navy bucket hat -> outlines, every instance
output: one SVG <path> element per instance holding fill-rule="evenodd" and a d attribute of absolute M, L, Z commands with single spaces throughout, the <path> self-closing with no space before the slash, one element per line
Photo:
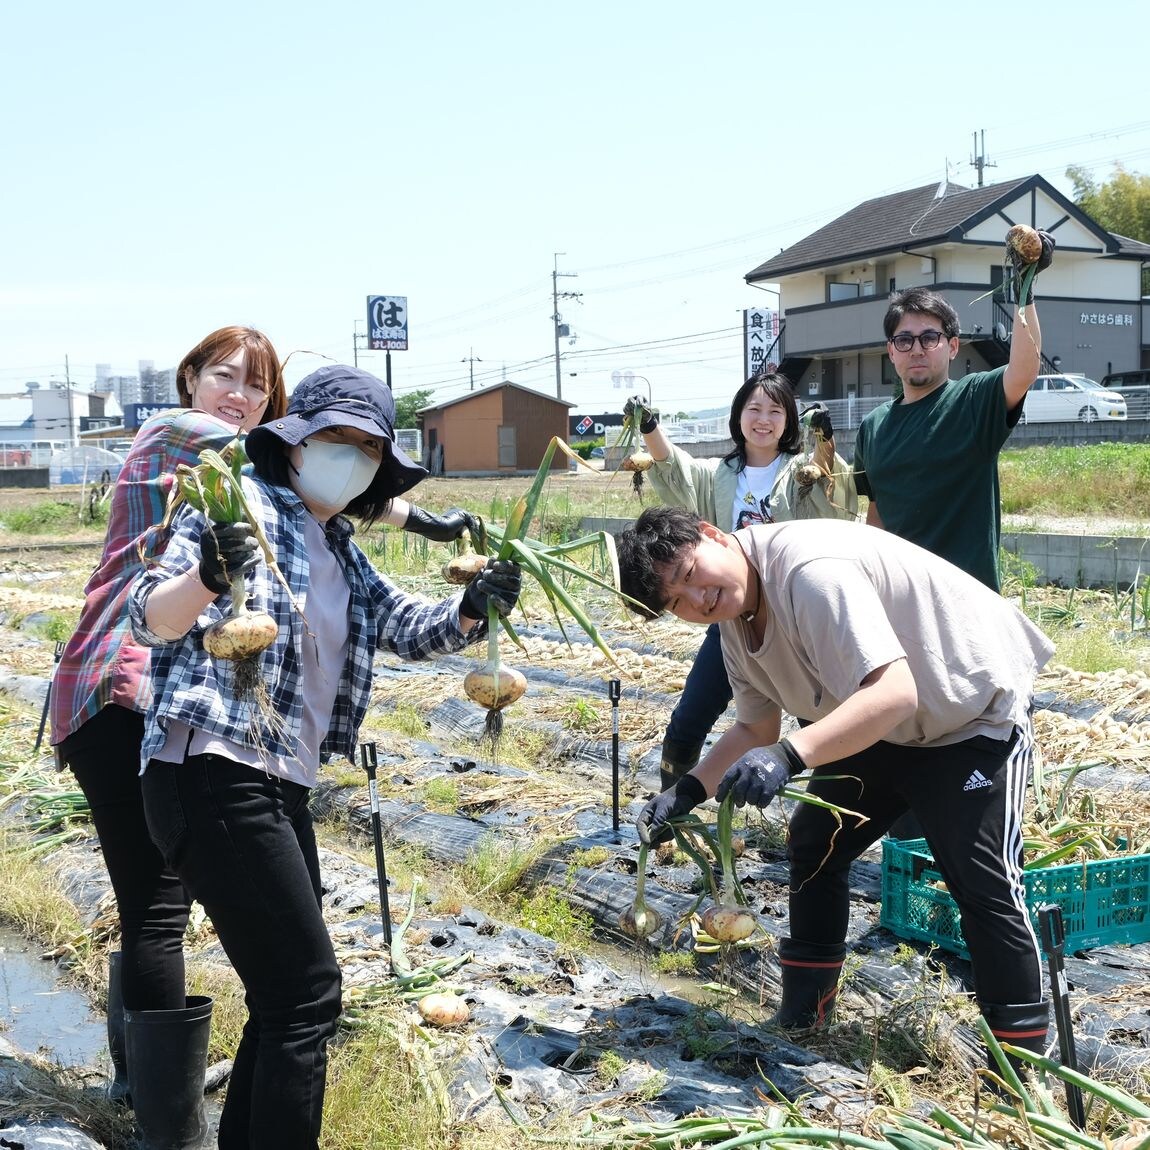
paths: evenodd
<path fill-rule="evenodd" d="M 248 457 L 255 461 L 277 446 L 275 439 L 286 445 L 297 445 L 310 435 L 334 426 L 352 427 L 382 439 L 384 452 L 381 469 L 388 481 L 388 497 L 399 495 L 413 487 L 430 473 L 412 460 L 394 443 L 395 404 L 391 391 L 384 382 L 366 371 L 345 365 L 328 365 L 310 374 L 297 385 L 290 397 L 287 412 L 282 419 L 259 425 L 248 433 L 245 446 Z"/>

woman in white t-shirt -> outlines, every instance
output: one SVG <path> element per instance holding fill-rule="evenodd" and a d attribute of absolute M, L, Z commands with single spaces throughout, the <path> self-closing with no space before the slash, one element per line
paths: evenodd
<path fill-rule="evenodd" d="M 629 399 L 623 410 L 628 417 L 637 412 L 646 449 L 654 461 L 649 477 L 663 503 L 693 511 L 725 532 L 755 524 L 806 518 L 856 519 L 857 495 L 849 466 L 835 454 L 832 422 L 824 404 L 815 403 L 799 417 L 792 383 L 780 373 L 755 375 L 744 383 L 733 399 L 729 423 L 734 448 L 723 458 L 698 459 L 672 444 L 659 425 L 659 415 L 638 396 Z M 664 736 L 661 769 L 662 788 L 671 787 L 698 762 L 706 738 L 733 698 L 725 669 L 717 626 L 710 626 L 704 638 Z M 822 474 L 816 479 L 802 465 L 815 463 Z"/>

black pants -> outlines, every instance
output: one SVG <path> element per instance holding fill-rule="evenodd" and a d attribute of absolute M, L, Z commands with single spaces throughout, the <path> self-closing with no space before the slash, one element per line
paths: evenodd
<path fill-rule="evenodd" d="M 706 739 L 714 725 L 727 708 L 733 696 L 724 662 L 718 625 L 710 624 L 688 675 L 681 696 L 672 713 L 663 741 L 663 759 L 669 763 L 688 768 L 697 762 Z"/>
<path fill-rule="evenodd" d="M 121 927 L 122 991 L 125 1006 L 132 1010 L 182 1009 L 186 1002 L 183 940 L 189 914 L 189 900 L 184 887 L 151 840 L 145 819 L 139 773 L 144 716 L 119 706 L 110 704 L 60 744 L 61 759 L 70 767 L 88 801 L 117 904 Z"/>
<path fill-rule="evenodd" d="M 192 894 L 204 907 L 233 966 L 244 984 L 249 1015 L 238 1050 L 219 1127 L 218 1150 L 316 1150 L 319 1144 L 327 1064 L 326 1047 L 335 1030 L 341 1007 L 341 974 L 321 911 L 321 884 L 317 848 L 308 805 L 309 789 L 216 755 L 198 755 L 178 765 L 152 760 L 142 781 L 145 809 L 153 838 Z"/>
<path fill-rule="evenodd" d="M 1022 812 L 1033 741 L 1029 723 L 1007 743 L 979 737 L 947 747 L 915 748 L 880 742 L 857 755 L 814 769 L 809 792 L 869 817 L 861 826 L 845 815 L 841 829 L 830 812 L 801 803 L 790 821 L 790 931 L 795 940 L 838 945 L 846 939 L 849 909 L 848 866 L 908 809 L 919 818 L 936 863 L 960 911 L 963 934 L 971 956 L 976 994 L 980 1002 L 998 1004 L 1033 1003 L 1042 999 L 1040 952 L 1026 907 L 1022 873 Z"/>

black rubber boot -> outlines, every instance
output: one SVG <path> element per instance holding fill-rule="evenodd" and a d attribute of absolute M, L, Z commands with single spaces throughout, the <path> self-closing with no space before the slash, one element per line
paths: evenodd
<path fill-rule="evenodd" d="M 187 997 L 185 1009 L 164 1011 L 124 1011 L 129 1084 L 136 1118 L 141 1133 L 140 1150 L 200 1150 L 208 1131 L 203 1096 L 213 1000 L 207 997 Z"/>
<path fill-rule="evenodd" d="M 1046 1000 L 1035 1003 L 1023 1004 L 980 1004 L 980 1010 L 995 1037 L 999 1043 L 1005 1043 L 1040 1054 L 1046 1054 L 1049 1023 L 1049 1004 Z M 1006 1055 L 1010 1064 L 1019 1075 L 1028 1070 L 1033 1071 L 1033 1067 L 1014 1056 Z M 999 1072 L 998 1063 L 988 1050 L 987 1059 L 989 1069 Z"/>
<path fill-rule="evenodd" d="M 660 768 L 661 790 L 665 791 L 676 785 L 679 779 L 690 772 L 698 764 L 702 750 L 702 745 L 690 746 L 665 738 L 662 747 L 662 758 Z"/>
<path fill-rule="evenodd" d="M 114 1077 L 108 1088 L 108 1096 L 111 1101 L 131 1105 L 128 1084 L 121 972 L 122 968 L 122 952 L 110 952 L 109 957 L 107 1000 L 106 1006 L 108 1047 L 114 1070 Z"/>
<path fill-rule="evenodd" d="M 779 1009 L 771 1020 L 773 1025 L 786 1029 L 803 1029 L 826 1026 L 833 1018 L 840 976 L 846 953 L 845 944 L 820 944 L 785 938 L 780 941 L 779 954 L 782 976 L 782 997 Z"/>

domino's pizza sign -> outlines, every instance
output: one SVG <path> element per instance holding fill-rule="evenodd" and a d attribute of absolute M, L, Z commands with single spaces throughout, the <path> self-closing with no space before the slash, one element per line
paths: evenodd
<path fill-rule="evenodd" d="M 586 416 L 576 425 L 577 434 L 584 435 L 594 426 L 593 421 L 590 417 Z"/>

